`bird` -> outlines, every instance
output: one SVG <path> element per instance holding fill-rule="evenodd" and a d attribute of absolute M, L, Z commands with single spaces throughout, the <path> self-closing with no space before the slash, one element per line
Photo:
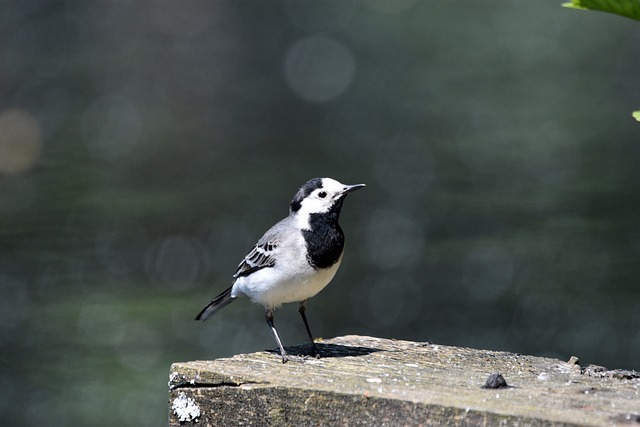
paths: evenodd
<path fill-rule="evenodd" d="M 289 215 L 268 229 L 239 264 L 233 276 L 232 285 L 213 299 L 194 319 L 204 321 L 239 297 L 248 297 L 252 302 L 264 306 L 265 319 L 272 332 L 284 363 L 295 358 L 286 352 L 274 325 L 274 310 L 286 303 L 298 302 L 298 309 L 311 343 L 313 356 L 320 358 L 320 354 L 316 345 L 306 317 L 306 301 L 326 287 L 336 274 L 343 257 L 345 236 L 338 222 L 345 197 L 352 192 L 365 187 L 365 184 L 345 185 L 332 178 L 312 178 L 299 188 L 289 205 Z"/>

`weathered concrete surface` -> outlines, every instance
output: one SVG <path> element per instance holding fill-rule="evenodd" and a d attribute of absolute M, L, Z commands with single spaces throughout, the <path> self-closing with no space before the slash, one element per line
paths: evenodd
<path fill-rule="evenodd" d="M 345 336 L 317 343 L 323 358 L 283 363 L 277 353 L 262 352 L 209 361 L 176 363 L 171 366 L 169 408 L 171 426 L 186 425 L 208 426 L 231 425 L 365 425 L 494 426 L 498 425 L 573 426 L 640 425 L 640 379 L 635 371 L 611 371 L 598 367 L 580 367 L 577 363 L 509 353 L 358 336 Z M 482 388 L 491 373 L 501 373 L 509 387 L 497 389 Z M 306 351 L 304 346 L 287 349 L 293 354 Z"/>

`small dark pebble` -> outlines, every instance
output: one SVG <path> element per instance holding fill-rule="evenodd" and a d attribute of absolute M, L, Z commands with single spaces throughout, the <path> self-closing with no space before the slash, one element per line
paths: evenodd
<path fill-rule="evenodd" d="M 508 387 L 507 383 L 503 376 L 501 374 L 497 373 L 492 373 L 488 378 L 485 384 L 482 388 L 491 389 L 505 388 Z"/>

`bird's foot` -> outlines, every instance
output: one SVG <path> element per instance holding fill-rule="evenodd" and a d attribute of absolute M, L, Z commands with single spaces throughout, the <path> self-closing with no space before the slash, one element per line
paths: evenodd
<path fill-rule="evenodd" d="M 282 362 L 283 364 L 289 361 L 301 363 L 304 363 L 307 359 L 308 361 L 308 356 L 304 355 L 293 355 L 286 353 L 281 355 L 282 357 Z"/>
<path fill-rule="evenodd" d="M 297 348 L 301 352 L 295 355 L 290 354 L 285 351 L 283 347 L 280 351 L 276 350 L 265 350 L 270 353 L 280 354 L 283 364 L 289 361 L 291 361 L 303 363 L 313 358 L 316 359 L 321 359 L 321 354 L 314 342 L 314 344 L 311 349 L 305 348 Z"/>
<path fill-rule="evenodd" d="M 280 354 L 282 359 L 282 363 L 284 364 L 290 361 L 299 363 L 303 363 L 310 360 L 312 357 L 319 360 L 320 356 L 318 352 L 312 352 L 312 354 L 303 354 L 293 355 L 285 352 Z"/>

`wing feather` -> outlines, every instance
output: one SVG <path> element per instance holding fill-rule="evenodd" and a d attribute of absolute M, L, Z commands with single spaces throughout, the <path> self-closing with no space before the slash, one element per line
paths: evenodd
<path fill-rule="evenodd" d="M 264 242 L 260 242 L 249 252 L 238 266 L 236 271 L 233 277 L 235 278 L 252 274 L 252 273 L 261 269 L 274 266 L 276 261 L 275 262 L 274 252 L 278 246 L 274 241 L 265 241 Z"/>

